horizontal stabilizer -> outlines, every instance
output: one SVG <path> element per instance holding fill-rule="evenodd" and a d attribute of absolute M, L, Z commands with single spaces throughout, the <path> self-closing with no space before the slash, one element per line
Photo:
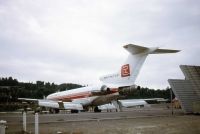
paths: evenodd
<path fill-rule="evenodd" d="M 171 53 L 176 53 L 180 51 L 181 50 L 177 50 L 165 49 L 157 49 L 151 54 L 158 54 Z"/>
<path fill-rule="evenodd" d="M 135 55 L 136 54 L 143 53 L 149 50 L 147 49 L 149 48 L 145 47 L 131 44 L 129 44 L 124 46 L 123 47 L 132 54 Z"/>
<path fill-rule="evenodd" d="M 158 54 L 171 53 L 175 53 L 181 51 L 179 50 L 165 49 L 160 49 L 157 47 L 153 47 L 149 48 L 145 47 L 132 44 L 127 44 L 129 45 L 125 45 L 124 48 L 133 55 L 140 54 L 140 53 L 153 54 Z"/>

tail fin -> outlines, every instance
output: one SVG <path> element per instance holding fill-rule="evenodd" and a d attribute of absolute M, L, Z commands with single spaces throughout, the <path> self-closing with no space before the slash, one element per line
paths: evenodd
<path fill-rule="evenodd" d="M 164 49 L 160 49 L 157 47 L 149 48 L 141 46 L 130 44 L 126 45 L 123 47 L 130 53 L 127 59 L 120 69 L 117 73 L 104 76 L 100 78 L 101 81 L 108 84 L 115 84 L 119 86 L 129 86 L 133 85 L 145 60 L 149 53 L 150 54 L 158 54 L 171 53 L 175 53 L 181 51 L 179 50 Z"/>

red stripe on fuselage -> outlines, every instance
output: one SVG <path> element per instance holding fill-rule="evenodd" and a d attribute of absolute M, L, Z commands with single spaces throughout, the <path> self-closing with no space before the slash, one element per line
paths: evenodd
<path fill-rule="evenodd" d="M 76 93 L 68 95 L 57 96 L 49 98 L 51 100 L 52 100 L 59 101 L 57 100 L 62 101 L 67 101 L 75 99 L 79 99 L 89 97 L 93 96 L 92 95 L 90 91 L 85 92 Z M 111 88 L 111 93 L 109 94 L 112 94 L 118 92 L 118 88 Z"/>

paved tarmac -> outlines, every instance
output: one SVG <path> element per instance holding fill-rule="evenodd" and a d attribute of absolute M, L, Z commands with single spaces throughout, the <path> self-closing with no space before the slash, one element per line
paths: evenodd
<path fill-rule="evenodd" d="M 100 113 L 88 112 L 82 112 L 75 114 L 73 114 L 62 111 L 61 114 L 39 114 L 39 122 L 42 123 L 46 123 L 63 122 L 82 121 L 99 120 L 103 120 L 126 119 L 147 117 L 158 116 L 170 116 L 171 114 L 171 110 L 169 109 L 164 109 L 166 110 L 160 109 L 150 108 L 144 109 L 146 108 L 139 109 L 135 109 L 131 108 L 133 109 L 126 109 L 121 112 L 117 112 L 113 111 L 114 112 L 108 112 L 104 111 Z M 15 113 L 13 114 L 1 114 L 1 117 L 0 115 L 1 120 L 5 120 L 9 123 L 7 124 L 18 124 L 22 122 L 22 113 Z M 34 116 L 33 112 L 29 112 L 28 114 L 27 112 L 27 123 L 34 123 Z M 176 110 L 174 114 L 177 115 L 183 115 L 183 114 L 182 110 Z"/>
<path fill-rule="evenodd" d="M 109 133 L 110 129 L 114 130 L 110 133 L 118 133 L 118 128 L 120 133 L 128 133 L 126 134 L 132 133 L 132 128 L 136 132 L 134 127 L 132 126 L 133 124 L 140 128 L 141 127 L 149 128 L 153 127 L 157 127 L 154 122 L 161 124 L 167 122 L 171 122 L 170 119 L 174 121 L 183 120 L 187 120 L 184 118 L 187 118 L 189 123 L 190 122 L 192 123 L 196 121 L 194 119 L 200 119 L 198 115 L 197 117 L 185 117 L 181 109 L 174 110 L 174 115 L 171 115 L 172 111 L 163 105 L 155 105 L 149 108 L 135 108 L 123 109 L 123 112 L 108 112 L 104 111 L 100 113 L 86 112 L 82 112 L 77 114 L 73 114 L 67 113 L 63 111 L 59 114 L 39 114 L 39 121 L 40 133 L 56 133 L 61 130 L 64 133 L 70 134 L 81 133 L 79 134 L 88 133 L 98 133 L 94 130 L 98 130 L 99 133 Z M 22 113 L 0 113 L 0 120 L 6 120 L 8 127 L 6 131 L 8 134 L 15 133 L 20 133 L 22 130 Z M 27 115 L 27 128 L 28 132 L 33 133 L 34 131 L 34 114 L 30 111 Z M 137 126 L 137 125 L 138 123 L 143 125 Z M 131 130 L 126 132 L 127 128 Z M 160 123 L 158 122 L 162 120 L 160 119 L 164 120 Z M 118 124 L 122 122 L 124 124 Z M 150 124 L 145 124 L 147 122 Z"/>

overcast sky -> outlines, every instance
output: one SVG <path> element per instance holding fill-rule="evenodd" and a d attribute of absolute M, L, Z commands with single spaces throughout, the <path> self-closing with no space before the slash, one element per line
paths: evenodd
<path fill-rule="evenodd" d="M 179 53 L 162 55 L 151 55 L 147 58 L 141 71 L 135 83 L 144 87 L 165 89 L 169 85 L 167 81 L 170 78 L 184 78 L 179 66 L 181 64 L 200 65 L 200 0 L 0 0 L 0 77 L 7 77 L 11 76 L 21 81 L 27 81 L 34 82 L 38 80 L 53 82 L 57 84 L 71 82 L 86 85 L 94 85 L 99 83 L 99 77 L 103 75 L 118 71 L 129 53 L 122 46 L 129 43 L 151 47 L 169 48 L 183 50 Z"/>

